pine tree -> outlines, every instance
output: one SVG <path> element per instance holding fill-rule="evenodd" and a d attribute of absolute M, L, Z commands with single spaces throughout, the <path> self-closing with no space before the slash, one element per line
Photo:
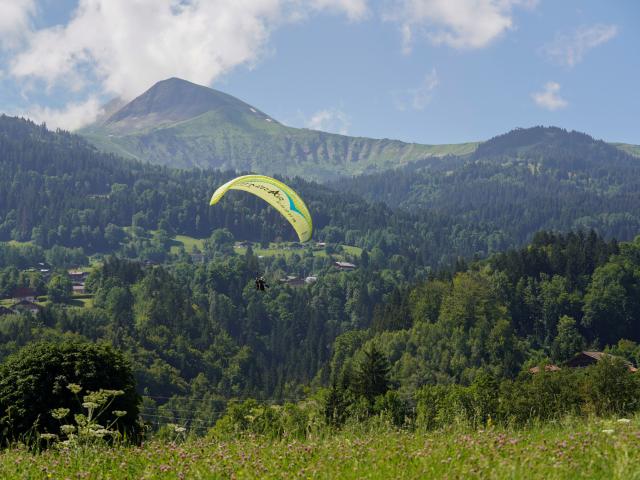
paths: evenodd
<path fill-rule="evenodd" d="M 389 377 L 390 366 L 388 360 L 382 352 L 373 343 L 370 348 L 363 351 L 363 356 L 362 360 L 354 372 L 352 383 L 352 387 L 355 393 L 366 398 L 371 402 L 379 395 L 384 395 L 389 389 L 390 384 Z"/>

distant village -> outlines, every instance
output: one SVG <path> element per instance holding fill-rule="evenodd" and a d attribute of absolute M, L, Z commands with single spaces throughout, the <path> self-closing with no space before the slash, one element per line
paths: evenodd
<path fill-rule="evenodd" d="M 44 307 L 38 303 L 37 292 L 30 287 L 18 287 L 12 291 L 9 297 L 5 297 L 13 302 L 8 306 L 0 305 L 0 316 L 19 313 L 29 313 L 36 316 Z M 596 364 L 604 359 L 621 359 L 606 352 L 596 351 L 581 351 L 561 366 L 549 363 L 543 366 L 537 366 L 529 368 L 528 372 L 533 375 L 538 374 L 543 370 L 547 372 L 556 372 L 566 368 L 581 368 Z M 86 295 L 85 281 L 90 272 L 85 269 L 70 269 L 66 272 L 72 284 L 72 292 L 74 296 Z M 300 277 L 293 275 L 289 275 L 279 279 L 279 283 L 294 287 L 301 287 L 313 284 L 318 280 L 317 276 Z M 51 268 L 43 262 L 37 266 L 24 270 L 30 272 L 39 272 L 47 282 L 52 273 Z M 350 271 L 358 268 L 355 264 L 343 261 L 334 261 L 333 265 L 337 270 Z M 629 361 L 622 359 L 630 372 L 634 373 L 639 370 Z M 236 246 L 249 246 L 251 242 L 236 242 Z M 202 255 L 197 252 L 191 255 Z"/>
<path fill-rule="evenodd" d="M 37 292 L 33 289 L 28 287 L 18 287 L 11 292 L 8 298 L 13 301 L 9 306 L 0 305 L 0 316 L 17 313 L 22 313 L 26 312 L 36 315 L 43 307 L 38 302 Z M 79 269 L 71 269 L 67 271 L 68 277 L 72 284 L 72 294 L 76 296 L 86 294 L 85 281 L 90 271 Z M 48 281 L 52 273 L 51 267 L 44 263 L 40 263 L 37 267 L 33 267 L 26 270 L 28 272 L 39 272 L 45 281 Z"/>

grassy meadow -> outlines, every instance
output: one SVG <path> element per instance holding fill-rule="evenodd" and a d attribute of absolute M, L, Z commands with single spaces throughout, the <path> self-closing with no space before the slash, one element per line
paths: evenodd
<path fill-rule="evenodd" d="M 211 438 L 189 439 L 178 442 L 152 440 L 139 447 L 118 447 L 96 446 L 53 449 L 35 455 L 19 447 L 0 452 L 0 479 L 48 478 L 135 479 L 301 478 L 380 479 L 404 478 L 553 479 L 627 479 L 640 478 L 640 417 L 629 420 L 572 420 L 519 430 L 495 428 L 473 431 L 462 428 L 423 433 L 397 430 L 384 426 L 353 428 L 304 440 L 293 439 L 273 440 L 252 435 L 223 441 Z"/>
<path fill-rule="evenodd" d="M 280 242 L 282 243 L 271 242 L 268 248 L 262 248 L 256 243 L 252 248 L 255 255 L 266 257 L 281 256 L 288 257 L 294 254 L 302 255 L 308 250 L 308 246 L 292 247 L 289 242 Z M 194 247 L 201 251 L 204 249 L 204 245 L 205 239 L 199 239 L 183 235 L 178 235 L 173 238 L 173 243 L 170 248 L 171 254 L 177 254 L 182 247 L 187 252 L 192 252 Z M 342 245 L 343 254 L 358 257 L 362 254 L 362 249 L 354 246 Z M 325 257 L 328 255 L 323 248 L 315 248 L 313 251 L 314 256 Z M 246 252 L 246 247 L 236 246 L 234 248 L 235 253 L 243 256 Z M 344 255 L 337 254 L 336 257 L 342 258 Z"/>

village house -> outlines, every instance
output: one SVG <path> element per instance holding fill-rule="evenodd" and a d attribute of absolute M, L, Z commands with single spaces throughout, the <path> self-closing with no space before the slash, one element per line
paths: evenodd
<path fill-rule="evenodd" d="M 35 315 L 43 308 L 41 306 L 31 301 L 25 300 L 21 300 L 11 306 L 11 310 L 15 312 L 28 312 Z"/>
<path fill-rule="evenodd" d="M 338 268 L 340 270 L 352 270 L 356 268 L 356 265 L 352 263 L 340 261 L 336 261 L 335 263 L 334 261 L 334 266 Z"/>
<path fill-rule="evenodd" d="M 23 301 L 34 302 L 36 298 L 36 292 L 32 289 L 28 287 L 19 287 L 14 289 L 11 296 L 16 303 Z"/>
<path fill-rule="evenodd" d="M 620 359 L 622 358 L 604 352 L 596 351 L 581 351 L 563 365 L 567 368 L 584 368 L 595 364 L 605 358 L 613 359 L 615 358 Z M 548 364 L 543 367 L 546 372 L 551 372 L 560 371 L 561 368 L 552 364 Z M 627 366 L 630 372 L 636 372 L 637 368 L 633 366 L 631 362 L 622 359 Z M 529 369 L 528 372 L 532 374 L 536 374 L 540 372 L 540 367 L 536 366 Z"/>
<path fill-rule="evenodd" d="M 561 368 L 555 365 L 551 364 L 546 364 L 548 365 L 544 365 L 544 371 L 547 372 L 552 372 L 559 371 L 562 369 Z M 540 366 L 536 366 L 531 368 L 527 371 L 532 374 L 536 374 L 540 372 Z"/>
<path fill-rule="evenodd" d="M 86 279 L 88 275 L 88 272 L 81 270 L 68 270 L 68 275 L 72 282 L 77 283 L 83 283 Z"/>
<path fill-rule="evenodd" d="M 570 360 L 566 364 L 567 367 L 572 368 L 583 368 L 595 364 L 605 358 L 613 359 L 616 358 L 621 358 L 604 352 L 594 351 L 582 351 L 577 354 Z M 628 361 L 624 360 L 624 362 L 628 367 L 630 371 L 634 372 L 638 370 Z"/>
<path fill-rule="evenodd" d="M 280 278 L 280 282 L 289 286 L 295 287 L 304 286 L 305 284 L 305 280 L 296 276 L 292 275 L 290 275 L 285 278 Z"/>

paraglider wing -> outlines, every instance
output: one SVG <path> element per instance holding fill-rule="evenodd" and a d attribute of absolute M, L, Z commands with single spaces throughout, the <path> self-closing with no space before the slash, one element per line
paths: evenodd
<path fill-rule="evenodd" d="M 215 191 L 209 205 L 214 205 L 225 195 L 228 190 L 243 190 L 258 196 L 275 208 L 288 220 L 295 230 L 301 242 L 307 242 L 312 236 L 312 218 L 305 204 L 295 191 L 283 183 L 271 177 L 260 175 L 244 175 L 236 178 L 224 184 Z"/>

